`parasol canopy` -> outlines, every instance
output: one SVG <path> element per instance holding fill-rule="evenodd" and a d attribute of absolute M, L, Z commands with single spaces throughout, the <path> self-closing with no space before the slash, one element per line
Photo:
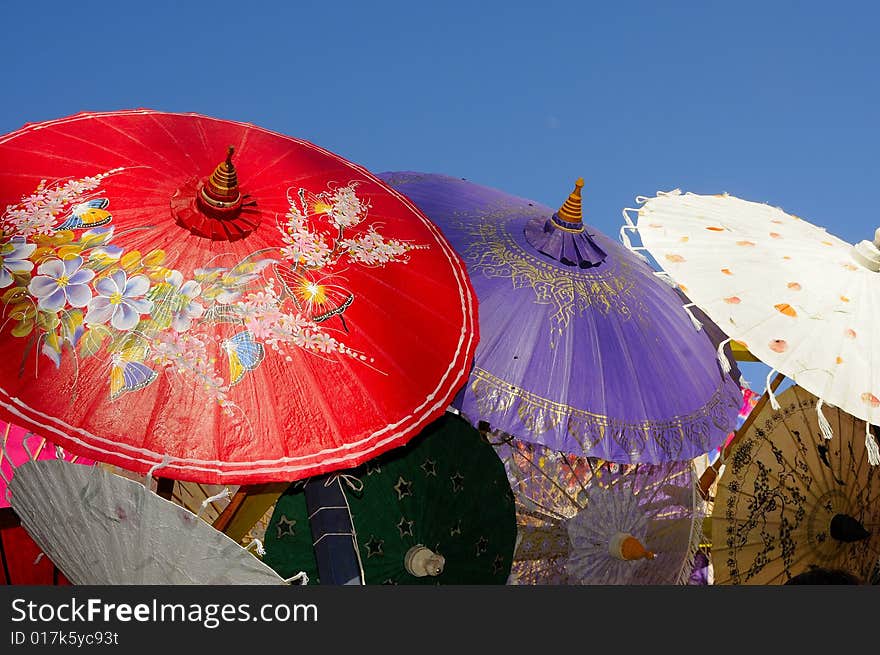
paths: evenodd
<path fill-rule="evenodd" d="M 93 461 L 63 452 L 45 439 L 16 425 L 0 421 L 0 518 L 0 584 L 33 585 L 70 584 L 50 559 L 46 557 L 21 525 L 19 520 L 12 510 L 9 501 L 8 484 L 14 475 L 17 467 L 27 461 L 61 458 L 84 465 L 94 465 Z"/>
<path fill-rule="evenodd" d="M 880 555 L 880 473 L 866 461 L 864 442 L 856 436 L 864 432 L 864 422 L 838 409 L 824 410 L 839 439 L 825 440 L 819 427 L 816 411 L 817 397 L 794 385 L 779 395 L 780 410 L 765 405 L 745 432 L 739 434 L 717 483 L 711 518 L 712 547 L 711 552 L 715 584 L 782 584 L 813 566 L 850 571 L 868 582 Z"/>
<path fill-rule="evenodd" d="M 510 578 L 520 584 L 593 585 L 686 584 L 692 574 L 694 558 L 700 541 L 703 504 L 695 492 L 695 476 L 691 462 L 670 462 L 657 465 L 637 464 L 619 464 L 557 452 L 519 440 L 507 438 L 496 446 L 504 462 L 515 498 L 519 536 Z"/>
<path fill-rule="evenodd" d="M 10 507 L 7 491 L 8 483 L 14 475 L 17 467 L 27 461 L 33 461 L 62 458 L 83 465 L 94 465 L 93 461 L 58 449 L 49 441 L 19 426 L 0 420 L 0 434 L 3 438 L 0 442 L 0 508 L 6 508 Z"/>
<path fill-rule="evenodd" d="M 492 428 L 557 451 L 588 455 L 621 463 L 654 463 L 690 459 L 719 446 L 734 426 L 742 395 L 735 380 L 719 366 L 714 343 L 694 323 L 677 292 L 661 281 L 643 260 L 581 220 L 581 179 L 559 210 L 458 178 L 415 172 L 386 172 L 379 176 L 411 199 L 439 227 L 464 259 L 480 303 L 480 338 L 470 378 L 453 403 L 475 424 L 485 420 Z"/>
<path fill-rule="evenodd" d="M 285 584 L 284 580 L 256 557 L 193 513 L 157 495 L 138 482 L 111 473 L 98 466 L 90 467 L 76 466 L 61 459 L 22 463 L 11 482 L 12 505 L 28 533 L 74 585 L 126 584 Z"/>
<path fill-rule="evenodd" d="M 817 408 L 822 433 L 830 439 L 833 430 L 821 411 L 826 402 L 873 425 L 880 424 L 880 372 L 873 365 L 878 344 L 874 319 L 880 300 L 878 278 L 880 267 L 880 233 L 876 242 L 847 243 L 822 228 L 781 209 L 727 195 L 698 195 L 677 190 L 650 198 L 641 197 L 636 223 L 624 212 L 628 223 L 621 232 L 637 230 L 644 247 L 662 268 L 717 325 L 761 361 L 820 398 Z M 880 450 L 867 428 L 864 437 L 871 464 L 880 464 Z M 771 392 L 771 404 L 778 406 Z"/>
<path fill-rule="evenodd" d="M 163 477 L 208 483 L 286 481 L 352 466 L 403 443 L 443 412 L 468 374 L 477 337 L 474 297 L 462 262 L 434 225 L 406 200 L 362 168 L 310 143 L 247 124 L 196 115 L 138 110 L 84 114 L 27 126 L 0 138 L 0 300 L 5 319 L 0 328 L 0 409 L 13 420 L 46 435 L 68 450 L 142 474 L 161 463 Z"/>
<path fill-rule="evenodd" d="M 357 468 L 326 477 L 326 483 L 343 489 L 346 512 L 350 518 L 348 531 L 361 567 L 360 578 L 365 584 L 504 584 L 509 574 L 516 533 L 513 499 L 503 464 L 494 450 L 465 419 L 448 412 L 405 446 L 378 457 Z M 321 509 L 308 510 L 302 482 L 296 483 L 279 498 L 266 532 L 264 561 L 284 576 L 303 571 L 312 579 L 323 579 L 314 551 L 324 535 L 313 533 L 308 524 Z"/>

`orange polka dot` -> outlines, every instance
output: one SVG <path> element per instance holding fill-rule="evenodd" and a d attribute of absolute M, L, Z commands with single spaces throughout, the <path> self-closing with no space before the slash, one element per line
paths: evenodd
<path fill-rule="evenodd" d="M 786 351 L 788 346 L 787 342 L 784 340 L 778 339 L 770 342 L 769 347 L 773 351 L 778 353 L 782 353 Z"/>
<path fill-rule="evenodd" d="M 720 270 L 722 271 L 721 272 L 726 275 L 733 275 L 733 273 L 728 268 L 724 268 Z"/>
<path fill-rule="evenodd" d="M 774 305 L 774 306 L 779 312 L 787 316 L 793 317 L 797 317 L 797 313 L 792 306 L 787 303 L 782 303 Z"/>
<path fill-rule="evenodd" d="M 774 232 L 770 232 L 769 235 L 771 238 L 778 239 L 782 238 L 782 235 L 778 233 Z"/>
<path fill-rule="evenodd" d="M 867 392 L 861 395 L 861 399 L 864 403 L 868 404 L 872 407 L 880 407 L 880 399 L 871 393 Z"/>
<path fill-rule="evenodd" d="M 724 302 L 730 304 L 739 304 L 741 303 L 741 299 L 739 297 L 735 296 L 730 296 L 732 297 L 728 297 L 724 298 Z"/>
<path fill-rule="evenodd" d="M 709 226 L 704 229 L 711 231 L 720 232 L 725 231 L 725 229 L 721 227 L 713 226 Z"/>
<path fill-rule="evenodd" d="M 802 287 L 799 283 L 795 282 L 791 282 L 787 284 L 787 288 L 791 289 L 792 290 L 799 291 L 803 288 Z"/>
<path fill-rule="evenodd" d="M 849 338 L 854 339 L 857 337 L 857 333 L 852 329 L 848 329 L 845 331 L 845 335 Z"/>
<path fill-rule="evenodd" d="M 680 255 L 676 254 L 665 254 L 665 259 L 671 262 L 676 263 L 681 263 L 686 261 L 685 258 Z"/>
<path fill-rule="evenodd" d="M 846 303 L 850 302 L 850 299 L 848 297 L 841 295 L 840 298 L 841 301 Z"/>
<path fill-rule="evenodd" d="M 755 243 L 747 240 L 744 240 L 736 242 L 738 246 L 744 246 L 751 247 L 756 245 Z"/>

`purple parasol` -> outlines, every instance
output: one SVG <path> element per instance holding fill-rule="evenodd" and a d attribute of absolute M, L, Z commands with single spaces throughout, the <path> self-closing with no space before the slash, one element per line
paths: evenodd
<path fill-rule="evenodd" d="M 739 386 L 716 358 L 716 349 L 706 331 L 695 329 L 695 320 L 676 291 L 658 278 L 653 268 L 624 247 L 581 221 L 581 182 L 558 211 L 525 199 L 449 176 L 411 172 L 387 172 L 378 176 L 411 199 L 440 229 L 464 259 L 479 301 L 480 339 L 471 376 L 453 403 L 472 423 L 484 422 L 513 436 L 563 452 L 582 454 L 620 463 L 657 463 L 690 459 L 719 447 L 735 427 L 742 396 Z"/>

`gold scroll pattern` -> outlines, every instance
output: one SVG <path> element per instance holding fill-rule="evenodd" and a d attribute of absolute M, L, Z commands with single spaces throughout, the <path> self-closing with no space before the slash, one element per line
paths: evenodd
<path fill-rule="evenodd" d="M 615 266 L 599 266 L 594 271 L 562 266 L 543 257 L 529 252 L 514 240 L 510 233 L 509 224 L 513 219 L 522 218 L 526 212 L 522 207 L 496 207 L 482 212 L 478 220 L 457 213 L 456 227 L 470 236 L 469 245 L 463 250 L 462 255 L 468 266 L 491 278 L 510 278 L 514 288 L 529 287 L 534 291 L 536 303 L 553 305 L 555 311 L 551 316 L 555 331 L 561 334 L 575 315 L 594 310 L 606 315 L 613 311 L 625 320 L 634 317 L 641 322 L 647 320 L 648 312 L 643 300 L 634 292 L 635 286 L 630 263 L 623 259 L 618 259 Z"/>
<path fill-rule="evenodd" d="M 646 450 L 660 454 L 663 461 L 680 459 L 686 445 L 689 452 L 695 448 L 706 453 L 711 447 L 711 434 L 733 429 L 729 419 L 732 407 L 738 407 L 737 400 L 724 392 L 723 380 L 705 405 L 695 412 L 662 421 L 644 421 L 626 422 L 550 400 L 504 381 L 476 365 L 471 375 L 470 388 L 481 416 L 506 413 L 514 409 L 529 435 L 516 435 L 526 439 L 557 430 L 561 427 L 581 445 L 585 454 L 602 457 L 608 447 L 602 445 L 610 439 L 619 449 L 628 454 L 633 462 L 640 461 Z"/>

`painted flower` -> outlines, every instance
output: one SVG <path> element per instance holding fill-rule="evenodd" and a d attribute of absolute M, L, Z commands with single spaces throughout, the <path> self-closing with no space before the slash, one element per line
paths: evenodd
<path fill-rule="evenodd" d="M 142 314 L 149 314 L 153 306 L 153 302 L 143 297 L 149 289 L 149 278 L 143 275 L 138 275 L 129 279 L 125 271 L 117 270 L 109 276 L 99 279 L 94 286 L 98 294 L 88 304 L 88 311 L 85 318 L 85 323 L 105 323 L 109 320 L 112 326 L 119 330 L 131 330 L 137 325 Z"/>
<path fill-rule="evenodd" d="M 354 226 L 360 223 L 365 219 L 369 206 L 361 201 L 357 196 L 355 192 L 355 183 L 349 185 L 335 190 L 330 197 L 331 209 L 329 213 L 331 222 L 338 228 L 345 228 Z"/>
<path fill-rule="evenodd" d="M 38 299 L 38 307 L 42 310 L 55 312 L 61 309 L 68 303 L 73 307 L 84 307 L 90 303 L 92 296 L 89 284 L 96 274 L 92 269 L 82 268 L 83 260 L 79 255 L 63 259 L 52 259 L 44 262 L 37 269 L 37 274 L 28 285 L 29 292 Z"/>
<path fill-rule="evenodd" d="M 4 288 L 10 286 L 13 282 L 12 274 L 19 273 L 29 273 L 33 268 L 35 264 L 27 259 L 33 253 L 36 248 L 36 244 L 29 244 L 22 238 L 18 237 L 14 237 L 11 241 L 0 246 L 0 288 Z"/>
<path fill-rule="evenodd" d="M 401 257 L 411 250 L 422 247 L 408 244 L 395 239 L 386 239 L 371 226 L 365 233 L 354 238 L 341 240 L 339 245 L 346 250 L 352 261 L 372 266 L 380 266 L 386 263 L 401 261 Z"/>
<path fill-rule="evenodd" d="M 174 269 L 166 277 L 167 282 L 172 288 L 173 307 L 172 314 L 172 326 L 175 331 L 180 332 L 187 331 L 191 327 L 193 319 L 199 319 L 204 314 L 204 306 L 194 300 L 201 294 L 202 288 L 198 282 L 191 280 L 184 283 L 182 273 Z"/>

